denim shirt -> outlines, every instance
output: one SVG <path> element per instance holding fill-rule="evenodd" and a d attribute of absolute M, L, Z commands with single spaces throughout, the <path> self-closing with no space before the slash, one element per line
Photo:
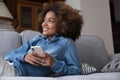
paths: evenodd
<path fill-rule="evenodd" d="M 17 75 L 22 76 L 47 76 L 54 72 L 58 74 L 59 75 L 78 75 L 82 73 L 79 60 L 78 57 L 78 55 L 76 47 L 74 41 L 68 38 L 64 38 L 64 37 L 60 35 L 56 35 L 50 39 L 49 39 L 42 35 L 40 35 L 30 40 L 25 43 L 20 47 L 19 48 L 12 51 L 6 55 L 5 60 L 13 63 L 14 68 L 15 67 Z M 31 46 L 41 46 L 44 52 L 50 54 L 54 59 L 54 64 L 50 67 L 44 67 L 40 65 L 38 66 L 34 66 L 30 64 L 25 62 L 24 60 L 24 56 L 30 52 L 31 50 Z"/>

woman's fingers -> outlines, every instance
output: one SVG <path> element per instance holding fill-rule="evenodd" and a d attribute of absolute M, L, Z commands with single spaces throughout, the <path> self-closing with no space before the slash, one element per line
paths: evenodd
<path fill-rule="evenodd" d="M 24 61 L 33 65 L 39 65 L 41 62 L 41 60 L 39 56 L 35 53 L 30 53 L 26 54 L 24 60 L 26 60 Z"/>
<path fill-rule="evenodd" d="M 54 59 L 50 56 L 52 55 L 50 55 L 46 53 L 40 57 L 42 57 L 41 60 L 42 58 L 41 63 L 42 66 L 46 66 L 51 67 L 53 65 L 54 61 Z"/>
<path fill-rule="evenodd" d="M 33 52 L 30 53 L 26 54 L 24 59 L 25 61 L 26 62 L 31 64 L 35 66 L 41 65 L 44 66 L 51 67 L 53 65 L 54 61 L 55 60 L 51 57 L 52 56 L 46 53 L 42 54 L 39 54 L 39 55 Z"/>

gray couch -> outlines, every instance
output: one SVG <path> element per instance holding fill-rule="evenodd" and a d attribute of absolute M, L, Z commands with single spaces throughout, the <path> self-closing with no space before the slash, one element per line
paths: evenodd
<path fill-rule="evenodd" d="M 111 56 L 112 55 L 108 55 L 103 42 L 102 39 L 96 36 L 90 35 L 82 35 L 76 42 L 77 48 L 78 50 L 81 63 L 86 63 L 92 66 L 94 66 L 97 70 L 97 72 L 86 75 L 72 75 L 68 76 L 52 77 L 13 77 L 15 76 L 11 77 L 0 77 L 0 80 L 120 80 L 120 72 L 101 72 L 101 69 L 108 63 L 112 60 L 118 58 L 116 59 L 120 59 L 120 54 L 116 54 L 115 56 L 115 54 Z M 19 46 L 28 40 L 36 36 L 37 35 L 41 34 L 40 33 L 35 31 L 29 30 L 24 31 L 20 33 L 14 31 L 6 30 L 0 30 L 0 56 L 4 57 L 6 54 L 7 53 L 14 49 L 18 48 Z"/>

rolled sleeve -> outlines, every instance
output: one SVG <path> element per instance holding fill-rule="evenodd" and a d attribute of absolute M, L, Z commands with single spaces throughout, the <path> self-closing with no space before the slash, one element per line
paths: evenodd
<path fill-rule="evenodd" d="M 60 72 L 61 70 L 61 68 L 65 63 L 61 61 L 54 59 L 54 63 L 51 68 L 53 71 L 54 72 Z"/>

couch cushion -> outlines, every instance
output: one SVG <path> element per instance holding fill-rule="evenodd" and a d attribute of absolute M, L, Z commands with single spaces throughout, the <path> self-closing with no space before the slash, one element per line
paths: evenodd
<path fill-rule="evenodd" d="M 25 30 L 20 33 L 20 34 L 22 38 L 22 43 L 24 43 L 29 40 L 41 34 L 37 31 L 29 30 Z"/>
<path fill-rule="evenodd" d="M 18 33 L 14 31 L 4 30 L 0 30 L 0 56 L 3 57 L 7 54 L 5 53 L 7 53 L 14 49 L 19 47 L 21 44 L 21 38 L 19 34 L 20 33 Z"/>
<path fill-rule="evenodd" d="M 89 64 L 90 65 L 95 67 L 96 69 L 97 67 L 97 71 L 100 71 L 102 67 L 110 61 L 110 60 L 108 56 L 107 52 L 104 45 L 103 40 L 99 37 L 91 35 L 82 35 L 76 42 L 77 50 L 78 48 L 79 55 L 81 62 L 84 62 Z"/>
<path fill-rule="evenodd" d="M 97 73 L 89 75 L 72 75 L 68 76 L 54 77 L 31 77 L 33 76 L 29 77 L 22 77 L 24 76 L 18 77 L 11 77 L 13 76 L 9 77 L 0 77 L 0 80 L 120 80 L 120 73 L 116 73 L 118 72 L 114 73 Z"/>
<path fill-rule="evenodd" d="M 106 65 L 105 65 L 101 71 L 104 72 L 120 72 L 120 59 L 117 59 L 113 60 Z"/>
<path fill-rule="evenodd" d="M 95 67 L 90 65 L 86 63 L 81 63 L 81 67 L 83 72 L 83 75 L 95 73 L 96 72 L 96 68 Z"/>
<path fill-rule="evenodd" d="M 120 80 L 120 72 L 110 72 L 108 73 L 97 73 L 88 75 L 89 78 L 94 78 L 90 80 Z"/>

